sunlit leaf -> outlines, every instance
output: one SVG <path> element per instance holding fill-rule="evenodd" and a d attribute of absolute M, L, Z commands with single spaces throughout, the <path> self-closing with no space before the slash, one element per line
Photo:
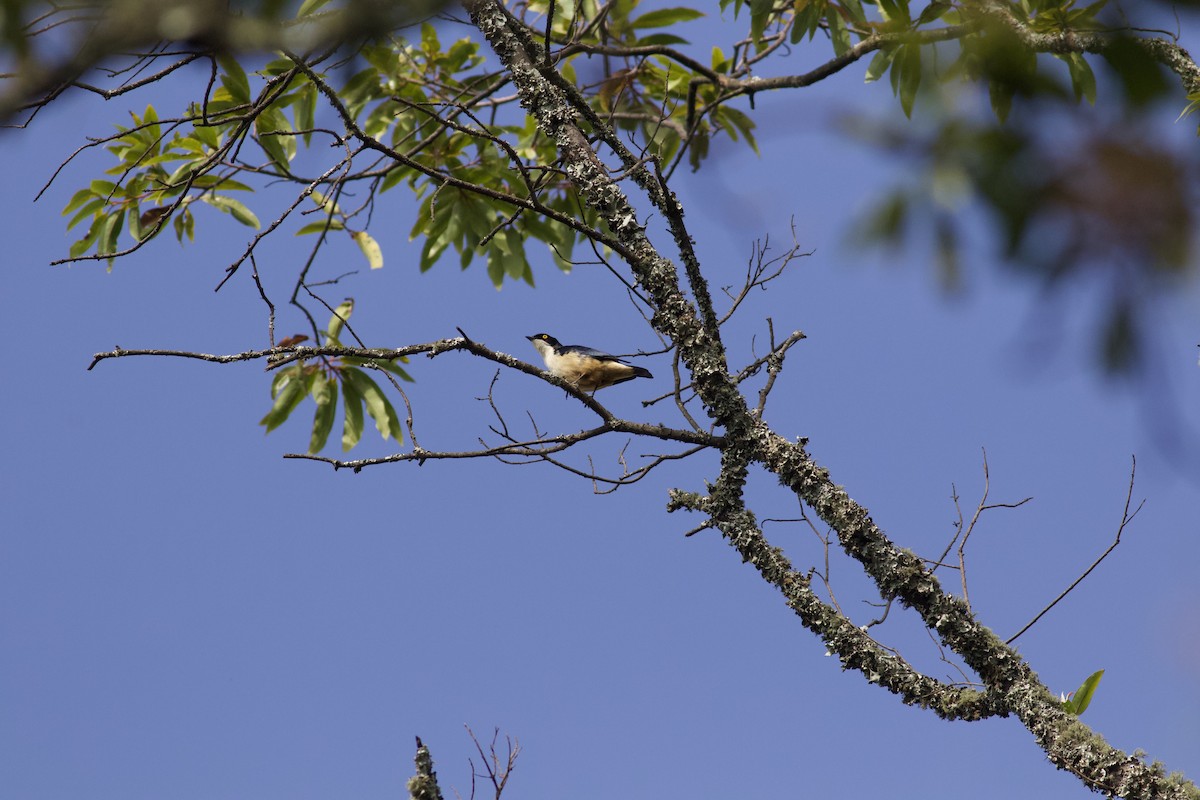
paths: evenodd
<path fill-rule="evenodd" d="M 382 252 L 380 247 L 376 240 L 365 231 L 351 231 L 350 234 L 367 259 L 369 265 L 372 270 L 382 268 L 384 264 Z"/>
<path fill-rule="evenodd" d="M 261 226 L 258 219 L 252 211 L 239 201 L 226 196 L 208 193 L 201 196 L 201 200 L 222 211 L 231 214 L 238 222 L 258 230 Z"/>
<path fill-rule="evenodd" d="M 353 298 L 346 298 L 343 302 L 336 307 L 327 325 L 326 331 L 328 338 L 334 342 L 339 342 L 341 333 L 346 323 L 352 314 L 355 302 Z"/>
<path fill-rule="evenodd" d="M 1080 715 L 1088 708 L 1105 670 L 1101 669 L 1089 676 L 1070 698 L 1063 703 L 1064 710 L 1076 716 Z"/>

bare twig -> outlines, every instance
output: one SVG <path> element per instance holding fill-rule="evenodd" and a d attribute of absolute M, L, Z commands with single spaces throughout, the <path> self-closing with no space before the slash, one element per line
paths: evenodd
<path fill-rule="evenodd" d="M 1136 456 L 1133 456 L 1128 487 L 1121 520 L 1119 524 L 1113 541 L 1101 555 L 1073 582 L 1031 620 L 1005 642 L 1009 645 L 1032 627 L 1047 613 L 1081 583 L 1120 544 L 1122 534 L 1128 524 L 1132 522 L 1145 504 L 1145 499 L 1141 500 L 1131 514 L 1130 508 L 1136 473 Z"/>
<path fill-rule="evenodd" d="M 509 736 L 505 736 L 506 752 L 502 758 L 498 751 L 499 729 L 494 729 L 493 736 L 486 751 L 470 727 L 465 725 L 467 731 L 479 754 L 484 771 L 480 773 L 471 759 L 473 786 L 475 777 L 486 777 L 492 785 L 494 791 L 493 798 L 499 800 L 511 776 L 521 749 L 518 741 Z"/>

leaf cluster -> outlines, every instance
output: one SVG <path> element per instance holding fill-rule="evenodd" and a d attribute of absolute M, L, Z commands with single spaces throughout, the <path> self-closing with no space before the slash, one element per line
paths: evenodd
<path fill-rule="evenodd" d="M 341 447 L 344 452 L 353 449 L 361 439 L 366 416 L 370 416 L 383 440 L 394 439 L 398 444 L 404 440 L 399 417 L 387 394 L 368 373 L 367 369 L 380 370 L 394 384 L 394 378 L 409 382 L 413 380 L 405 370 L 392 361 L 351 356 L 306 358 L 301 355 L 293 363 L 278 368 L 271 384 L 272 407 L 260 421 L 268 433 L 286 422 L 307 396 L 313 398 L 315 408 L 308 452 L 314 455 L 323 449 L 333 428 L 340 396 L 343 412 Z M 353 300 L 349 299 L 335 308 L 324 333 L 324 347 L 341 347 L 340 336 L 353 310 Z"/>

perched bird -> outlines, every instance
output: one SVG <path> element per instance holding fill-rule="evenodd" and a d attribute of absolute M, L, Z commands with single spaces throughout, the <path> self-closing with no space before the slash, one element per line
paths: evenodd
<path fill-rule="evenodd" d="M 527 336 L 544 360 L 548 372 L 572 384 L 581 391 L 590 393 L 600 389 L 639 377 L 652 378 L 652 374 L 644 368 L 630 365 L 614 356 L 592 348 L 575 345 L 563 345 L 555 338 L 545 333 Z"/>

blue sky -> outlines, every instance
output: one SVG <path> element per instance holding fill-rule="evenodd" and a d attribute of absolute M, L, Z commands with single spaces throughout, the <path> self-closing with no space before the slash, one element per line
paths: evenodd
<path fill-rule="evenodd" d="M 128 358 L 85 371 L 92 354 L 118 345 L 230 352 L 266 346 L 266 316 L 247 272 L 214 294 L 225 265 L 244 249 L 249 229 L 201 208 L 197 244 L 183 248 L 166 236 L 106 274 L 101 264 L 48 267 L 70 244 L 59 212 L 73 190 L 108 165 L 96 159 L 69 169 L 39 204 L 31 200 L 65 155 L 124 116 L 122 105 L 78 98 L 4 138 L 6 263 L 0 306 L 10 337 L 25 341 L 1 380 L 5 529 L 0 542 L 0 769 L 7 796 L 25 798 L 256 798 L 397 797 L 410 773 L 414 734 L 431 746 L 444 790 L 470 793 L 468 725 L 485 739 L 496 726 L 522 744 L 511 797 L 805 795 L 939 797 L 1086 796 L 1077 780 L 1050 767 L 1017 720 L 945 724 L 848 674 L 713 532 L 682 538 L 701 519 L 664 512 L 667 488 L 699 489 L 716 474 L 711 455 L 664 467 L 642 483 L 599 497 L 587 482 L 546 467 L 470 461 L 378 466 L 356 475 L 279 457 L 308 444 L 302 420 L 264 437 L 257 422 L 270 405 L 262 367 Z M 1113 540 L 1135 453 L 1142 510 L 1113 556 L 1019 643 L 1047 684 L 1067 692 L 1097 668 L 1107 673 L 1085 720 L 1121 749 L 1142 748 L 1170 768 L 1200 778 L 1200 617 L 1197 446 L 1200 417 L 1196 286 L 1160 302 L 1154 321 L 1165 379 L 1131 387 L 1094 369 L 1086 301 L 1071 300 L 1065 335 L 1047 335 L 1038 320 L 1064 312 L 974 248 L 964 293 L 945 296 L 920 248 L 882 257 L 845 247 L 847 225 L 905 170 L 846 139 L 830 122 L 849 102 L 898 115 L 886 86 L 863 87 L 858 69 L 815 91 L 759 98 L 763 157 L 728 148 L 677 186 L 712 283 L 737 283 L 755 239 L 787 240 L 790 218 L 810 255 L 748 304 L 725 336 L 734 361 L 744 364 L 769 315 L 779 331 L 804 330 L 809 338 L 792 350 L 766 415 L 782 434 L 809 437 L 813 453 L 898 543 L 931 557 L 953 536 L 953 484 L 968 515 L 979 499 L 986 447 L 993 503 L 1035 498 L 1020 509 L 986 513 L 969 544 L 971 599 L 985 624 L 1010 636 L 1071 581 Z M 453 337 L 456 325 L 492 347 L 534 361 L 526 335 L 546 330 L 562 339 L 625 353 L 657 345 L 614 279 L 592 266 L 563 275 L 538 253 L 536 290 L 515 283 L 496 293 L 478 266 L 462 273 L 451 263 L 419 275 L 409 207 L 394 197 L 377 209 L 371 230 L 387 258 L 383 271 L 367 272 L 352 242 L 336 242 L 318 265 L 324 278 L 359 269 L 330 295 L 356 297 L 355 329 L 373 347 Z M 482 401 L 495 366 L 454 352 L 410 364 L 417 429 L 425 448 L 472 447 L 491 420 Z M 571 431 L 592 425 L 588 412 L 554 388 L 519 373 L 501 375 L 496 400 L 516 427 L 531 413 L 545 430 Z M 672 421 L 668 411 L 639 402 L 667 389 L 668 360 L 644 362 L 658 377 L 605 390 L 598 399 L 631 420 Z M 938 677 L 949 671 L 913 620 L 899 614 L 880 636 Z M 260 264 L 269 288 L 279 293 L 308 243 L 285 234 Z M 838 599 L 866 622 L 873 597 L 850 562 L 833 559 Z M 813 533 L 783 521 L 765 529 L 800 567 L 820 563 Z M 794 502 L 758 473 L 748 497 L 760 518 L 796 518 Z M 602 440 L 587 452 L 611 466 L 624 440 Z M 1156 437 L 1173 430 L 1186 458 L 1175 458 Z M 364 456 L 394 448 L 364 437 Z M 280 334 L 304 330 L 285 310 Z M 656 450 L 635 441 L 630 457 Z"/>

